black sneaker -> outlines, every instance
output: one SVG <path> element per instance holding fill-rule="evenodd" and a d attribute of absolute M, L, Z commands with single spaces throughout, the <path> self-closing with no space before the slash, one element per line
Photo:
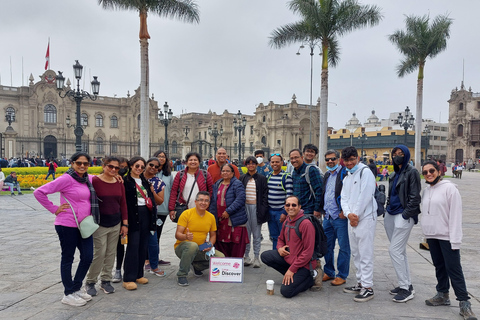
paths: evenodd
<path fill-rule="evenodd" d="M 202 271 L 197 269 L 193 266 L 192 266 L 194 271 L 194 275 L 197 277 L 201 277 L 203 276 L 203 272 Z"/>
<path fill-rule="evenodd" d="M 355 296 L 353 300 L 357 302 L 365 302 L 370 300 L 373 299 L 374 295 L 373 289 L 369 288 L 362 288 L 359 294 Z"/>
<path fill-rule="evenodd" d="M 393 289 L 388 292 L 392 295 L 397 295 L 400 289 L 400 287 L 397 287 Z M 415 294 L 415 289 L 414 291 L 413 285 L 410 285 L 409 287 L 409 291 L 413 294 Z"/>
<path fill-rule="evenodd" d="M 91 296 L 96 296 L 97 294 L 97 292 L 95 288 L 95 283 L 86 283 L 85 286 L 86 293 L 90 295 Z"/>
<path fill-rule="evenodd" d="M 350 287 L 346 287 L 342 290 L 346 293 L 350 293 L 357 294 L 361 292 L 362 287 L 360 283 L 359 283 L 354 286 Z"/>
<path fill-rule="evenodd" d="M 398 293 L 396 294 L 392 300 L 395 302 L 406 302 L 414 298 L 414 296 L 413 292 L 410 291 L 405 289 L 400 289 Z"/>
<path fill-rule="evenodd" d="M 114 287 L 111 285 L 110 281 L 102 281 L 100 285 L 100 288 L 107 294 L 114 293 L 115 291 Z"/>
<path fill-rule="evenodd" d="M 188 281 L 186 277 L 178 277 L 177 280 L 177 284 L 180 286 L 187 286 L 189 285 Z"/>

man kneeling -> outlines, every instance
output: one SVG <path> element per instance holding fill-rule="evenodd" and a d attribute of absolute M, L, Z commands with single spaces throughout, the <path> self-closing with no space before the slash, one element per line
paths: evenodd
<path fill-rule="evenodd" d="M 301 235 L 301 240 L 297 235 L 295 229 L 295 224 L 304 214 L 300 207 L 299 200 L 296 196 L 290 196 L 286 198 L 285 208 L 288 216 L 283 225 L 277 244 L 277 250 L 271 250 L 263 252 L 261 256 L 263 263 L 275 269 L 284 275 L 280 292 L 285 298 L 290 298 L 312 287 L 314 283 L 314 278 L 310 271 L 310 266 L 314 270 L 316 266 L 316 260 L 311 261 L 314 250 L 315 238 L 315 229 L 311 222 L 307 219 L 303 220 L 298 227 Z"/>
<path fill-rule="evenodd" d="M 205 210 L 209 207 L 210 199 L 210 194 L 206 191 L 199 191 L 195 200 L 195 208 L 185 210 L 181 215 L 178 222 L 175 236 L 177 240 L 174 246 L 175 252 L 180 259 L 179 269 L 177 273 L 178 280 L 177 281 L 178 285 L 185 286 L 189 285 L 187 278 L 191 265 L 193 265 L 195 276 L 199 277 L 203 275 L 202 271 L 209 268 L 209 257 L 206 252 L 211 251 L 216 241 L 216 230 L 217 230 L 215 217 L 211 213 Z M 206 243 L 207 237 L 209 233 L 209 242 L 211 245 L 201 251 L 198 247 Z M 223 253 L 215 250 L 214 257 L 224 257 Z"/>

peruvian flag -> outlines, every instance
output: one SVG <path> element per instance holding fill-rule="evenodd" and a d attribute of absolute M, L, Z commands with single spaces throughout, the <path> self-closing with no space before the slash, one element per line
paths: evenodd
<path fill-rule="evenodd" d="M 47 70 L 49 68 L 50 58 L 49 50 L 50 40 L 49 40 L 46 53 L 45 60 L 46 58 L 45 66 L 45 70 Z"/>

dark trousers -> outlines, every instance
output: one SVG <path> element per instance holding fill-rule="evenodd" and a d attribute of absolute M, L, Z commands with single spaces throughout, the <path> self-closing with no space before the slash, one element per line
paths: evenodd
<path fill-rule="evenodd" d="M 289 298 L 293 297 L 299 293 L 307 290 L 313 286 L 314 282 L 312 275 L 308 269 L 302 267 L 294 274 L 293 278 L 293 282 L 288 285 L 282 284 L 280 292 L 284 297 Z M 287 272 L 290 266 L 280 255 L 277 250 L 269 250 L 261 253 L 261 259 L 264 264 L 273 268 L 279 272 L 283 275 Z"/>
<path fill-rule="evenodd" d="M 461 265 L 460 250 L 452 250 L 450 242 L 445 240 L 431 239 L 427 239 L 429 249 L 435 269 L 437 281 L 436 288 L 437 292 L 448 293 L 451 283 L 458 301 L 467 301 L 469 297 L 467 292 L 466 285 Z"/>
<path fill-rule="evenodd" d="M 64 286 L 64 294 L 68 295 L 80 290 L 84 279 L 87 273 L 93 258 L 93 237 L 91 236 L 86 239 L 82 238 L 78 228 L 74 227 L 68 227 L 57 225 L 56 224 L 55 229 L 59 237 L 61 249 L 61 262 L 60 269 L 62 282 Z M 80 260 L 74 277 L 72 280 L 72 266 L 74 259 L 75 249 L 78 248 L 80 255 Z"/>
<path fill-rule="evenodd" d="M 144 264 L 146 259 L 148 243 L 149 233 L 150 213 L 146 206 L 138 206 L 139 226 L 139 230 L 135 231 L 129 231 L 128 236 L 128 241 L 124 263 L 124 271 L 123 282 L 134 282 L 138 279 L 143 277 L 144 273 Z"/>
<path fill-rule="evenodd" d="M 116 262 L 116 270 L 121 270 L 124 258 L 125 253 L 125 249 L 123 244 L 121 244 L 121 236 L 119 236 L 117 245 Z M 128 239 L 128 236 L 127 237 Z"/>

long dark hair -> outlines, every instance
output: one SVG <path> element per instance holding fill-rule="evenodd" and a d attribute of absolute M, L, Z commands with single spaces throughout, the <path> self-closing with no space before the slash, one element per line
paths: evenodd
<path fill-rule="evenodd" d="M 161 162 L 160 164 L 162 168 L 161 169 L 162 172 L 164 176 L 169 176 L 171 175 L 171 171 L 170 160 L 167 153 L 166 152 L 162 150 L 159 150 L 155 152 L 153 156 L 158 158 L 159 155 L 163 153 L 165 156 L 166 162 L 165 160 L 165 165 L 161 165 Z"/>
<path fill-rule="evenodd" d="M 71 157 L 70 162 L 76 161 L 79 157 L 83 156 L 86 157 L 86 158 L 89 163 L 93 160 L 92 159 L 86 152 L 78 152 L 74 153 Z"/>
<path fill-rule="evenodd" d="M 133 165 L 138 161 L 142 161 L 144 164 L 144 166 L 146 166 L 146 162 L 144 158 L 140 156 L 134 156 L 128 161 L 128 165 L 129 169 L 127 174 L 126 179 L 131 180 L 133 180 L 133 177 L 131 177 L 131 173 Z M 139 175 L 141 179 L 146 181 L 147 180 L 143 177 L 143 173 Z"/>

